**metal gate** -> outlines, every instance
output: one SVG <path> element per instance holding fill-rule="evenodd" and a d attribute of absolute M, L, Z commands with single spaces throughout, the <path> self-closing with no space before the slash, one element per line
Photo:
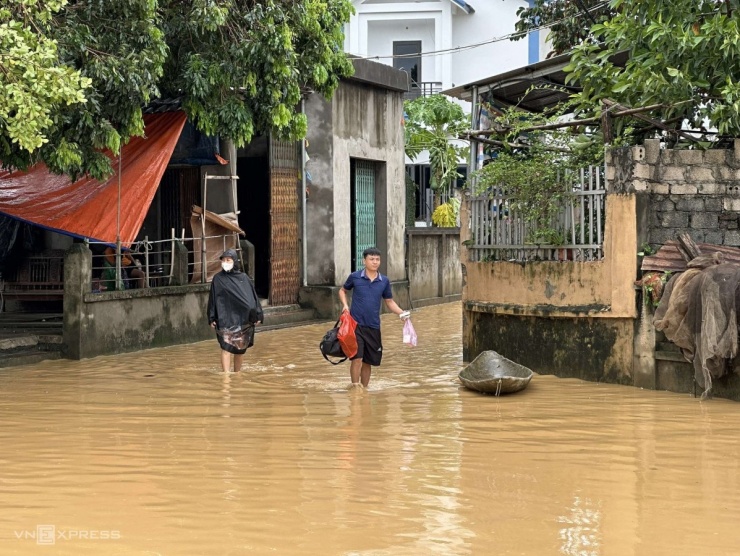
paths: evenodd
<path fill-rule="evenodd" d="M 353 214 L 354 212 L 353 227 L 354 262 L 355 270 L 363 267 L 362 253 L 367 248 L 376 246 L 376 223 L 375 200 L 375 166 L 373 162 L 354 160 Z"/>
<path fill-rule="evenodd" d="M 270 137 L 270 146 L 270 279 L 269 304 L 273 306 L 297 303 L 300 284 L 299 215 L 300 207 L 299 154 L 298 142 L 292 141 L 283 141 Z"/>

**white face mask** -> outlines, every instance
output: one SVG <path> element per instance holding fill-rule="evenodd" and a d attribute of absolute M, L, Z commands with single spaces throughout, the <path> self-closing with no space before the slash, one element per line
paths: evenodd
<path fill-rule="evenodd" d="M 232 262 L 222 262 L 221 265 L 223 270 L 227 272 L 231 271 L 233 269 L 234 263 Z"/>

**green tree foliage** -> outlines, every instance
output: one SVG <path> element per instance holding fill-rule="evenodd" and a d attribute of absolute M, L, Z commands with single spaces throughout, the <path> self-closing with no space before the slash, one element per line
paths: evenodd
<path fill-rule="evenodd" d="M 454 141 L 470 126 L 461 107 L 442 95 L 425 96 L 405 103 L 405 111 L 407 118 L 405 125 L 405 152 L 413 161 L 424 149 L 429 152 L 431 178 L 430 184 L 435 193 L 435 208 L 438 203 L 439 194 L 442 189 L 450 187 L 460 175 L 457 170 L 459 159 L 463 157 L 468 149 L 455 145 Z"/>
<path fill-rule="evenodd" d="M 580 98 L 584 107 L 598 109 L 601 99 L 609 98 L 633 107 L 663 103 L 668 107 L 653 114 L 661 120 L 679 122 L 686 117 L 697 130 L 706 122 L 724 135 L 740 135 L 740 83 L 737 78 L 740 67 L 740 52 L 737 46 L 740 39 L 740 0 L 673 0 L 669 2 L 648 2 L 636 0 L 611 0 L 610 5 L 617 12 L 612 19 L 592 27 L 592 32 L 600 37 L 601 43 L 585 42 L 575 48 L 569 68 L 569 81 L 583 86 Z M 619 67 L 609 61 L 609 55 L 626 50 L 630 57 L 625 67 Z"/>
<path fill-rule="evenodd" d="M 208 134 L 229 137 L 240 147 L 250 141 L 255 132 L 270 130 L 285 138 L 300 138 L 306 134 L 306 118 L 296 110 L 304 86 L 328 97 L 333 93 L 341 77 L 352 75 L 353 67 L 343 52 L 343 24 L 348 21 L 353 9 L 349 0 L 304 0 L 300 2 L 273 0 L 232 0 L 217 2 L 210 0 L 162 0 L 165 16 L 165 28 L 172 53 L 167 62 L 164 91 L 171 96 L 184 95 L 187 113 L 195 119 L 200 130 Z"/>
<path fill-rule="evenodd" d="M 28 30 L 27 41 L 48 45 L 47 55 L 33 55 L 35 67 L 42 60 L 59 75 L 75 77 L 72 87 L 77 96 L 75 102 L 58 102 L 47 106 L 47 113 L 39 112 L 39 102 L 31 100 L 25 125 L 34 128 L 38 137 L 34 143 L 14 141 L 0 122 L 0 158 L 4 167 L 25 168 L 41 160 L 54 172 L 76 176 L 85 172 L 100 178 L 111 173 L 109 160 L 100 151 L 106 149 L 116 152 L 129 136 L 143 134 L 142 107 L 158 91 L 156 85 L 161 75 L 167 49 L 159 23 L 156 0 L 82 0 L 70 3 L 65 0 L 46 2 L 34 0 L 11 0 L 3 12 L 10 26 L 25 25 Z M 37 76 L 26 72 L 29 86 L 39 87 L 47 94 L 51 94 L 65 83 L 40 82 Z M 0 73 L 0 87 L 7 87 L 11 81 L 7 73 Z M 17 109 L 9 112 L 7 122 L 23 113 Z"/>
<path fill-rule="evenodd" d="M 572 111 L 572 101 L 560 104 L 551 114 L 528 113 L 512 107 L 497 116 L 493 122 L 494 136 L 503 141 L 506 147 L 498 147 L 487 164 L 473 175 L 474 193 L 495 196 L 504 193 L 507 198 L 507 206 L 528 224 L 528 236 L 525 241 L 536 244 L 560 245 L 566 242 L 566 231 L 561 228 L 558 220 L 578 178 L 580 169 L 593 165 L 603 165 L 603 139 L 598 129 L 558 129 L 536 130 L 562 119 L 563 115 Z M 503 207 L 499 213 L 499 217 L 505 216 Z"/>
<path fill-rule="evenodd" d="M 8 0 L 0 10 L 0 159 L 8 160 L 13 152 L 34 152 L 49 141 L 44 132 L 53 124 L 52 116 L 65 106 L 78 105 L 85 103 L 85 92 L 92 81 L 73 68 L 59 64 L 59 56 L 56 42 L 47 35 L 53 14 L 66 4 L 66 0 L 54 2 L 33 2 L 18 0 Z"/>
<path fill-rule="evenodd" d="M 561 54 L 570 50 L 591 36 L 591 24 L 608 20 L 616 13 L 605 0 L 535 0 L 534 6 L 522 7 L 517 10 L 518 20 L 515 25 L 515 29 L 522 33 L 514 36 L 511 40 L 519 40 L 525 37 L 528 31 L 539 28 L 545 25 L 552 25 L 549 29 L 548 39 L 552 46 L 553 54 Z"/>
<path fill-rule="evenodd" d="M 33 54 L 34 67 L 48 68 L 48 77 L 38 78 L 38 71 L 23 74 L 26 90 L 35 91 L 38 98 L 28 97 L 23 143 L 9 124 L 22 113 L 5 99 L 0 100 L 0 159 L 5 167 L 23 168 L 42 160 L 55 172 L 76 176 L 84 172 L 101 179 L 113 171 L 101 149 L 116 151 L 132 136 L 143 134 L 142 106 L 160 95 L 181 97 L 185 111 L 202 132 L 231 139 L 241 147 L 257 132 L 274 131 L 283 137 L 300 138 L 306 133 L 306 118 L 296 111 L 302 86 L 331 96 L 341 77 L 351 75 L 352 65 L 342 51 L 342 27 L 353 10 L 349 0 L 306 0 L 299 2 L 280 0 L 85 0 L 72 1 L 6 0 L 8 7 L 0 9 L 0 46 L 17 44 Z M 18 86 L 17 76 L 0 71 L 0 88 Z M 3 47 L 0 51 L 0 68 L 10 63 Z M 6 29 L 22 35 L 23 44 Z"/>
<path fill-rule="evenodd" d="M 559 245 L 564 243 L 564 231 L 554 227 L 552 223 L 561 210 L 568 192 L 561 175 L 567 166 L 560 153 L 545 150 L 536 145 L 522 152 L 502 152 L 493 160 L 477 172 L 475 178 L 478 194 L 504 191 L 509 198 L 510 208 L 515 211 L 529 224 L 529 236 L 524 240 L 529 243 Z"/>

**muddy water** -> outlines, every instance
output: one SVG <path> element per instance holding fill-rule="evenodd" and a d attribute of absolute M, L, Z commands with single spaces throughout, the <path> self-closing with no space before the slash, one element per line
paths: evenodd
<path fill-rule="evenodd" d="M 347 391 L 347 365 L 332 367 L 320 358 L 316 346 L 327 325 L 260 333 L 242 374 L 226 376 L 219 373 L 216 341 L 78 362 L 52 362 L 0 372 L 0 554 L 267 554 L 294 555 L 557 554 L 576 555 L 737 554 L 740 546 L 739 404 L 718 400 L 702 403 L 687 396 L 538 376 L 524 393 L 496 399 L 460 389 L 455 377 L 461 366 L 461 314 L 458 304 L 421 309 L 413 315 L 420 343 L 414 350 L 401 345 L 401 325 L 394 316 L 384 316 L 385 361 L 366 391 Z"/>

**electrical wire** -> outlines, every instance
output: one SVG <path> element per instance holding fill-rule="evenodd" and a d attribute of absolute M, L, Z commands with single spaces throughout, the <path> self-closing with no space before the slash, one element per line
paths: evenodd
<path fill-rule="evenodd" d="M 367 56 L 358 58 L 369 60 L 413 58 L 422 57 L 437 56 L 452 53 L 462 52 L 482 46 L 508 40 L 516 36 L 524 36 L 536 31 L 547 29 L 568 20 L 586 15 L 590 16 L 590 12 L 600 9 L 608 5 L 610 2 L 605 1 L 589 9 L 578 13 L 525 31 L 510 33 L 506 35 L 477 43 L 432 51 L 422 52 L 413 54 L 383 55 Z"/>

